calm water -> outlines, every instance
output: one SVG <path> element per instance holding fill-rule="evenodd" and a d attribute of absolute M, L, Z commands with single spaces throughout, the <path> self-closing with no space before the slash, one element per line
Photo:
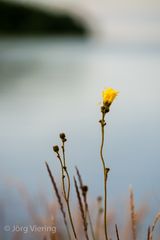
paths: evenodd
<path fill-rule="evenodd" d="M 126 46 L 116 46 L 98 43 L 92 40 L 85 41 L 81 40 L 45 38 L 41 39 L 1 39 L 0 44 L 0 124 L 0 172 L 1 180 L 0 189 L 2 202 L 17 202 L 11 197 L 16 194 L 13 190 L 16 182 L 23 183 L 34 197 L 38 192 L 44 192 L 50 196 L 50 183 L 44 165 L 44 161 L 48 160 L 58 178 L 59 165 L 52 151 L 52 145 L 59 143 L 58 136 L 59 132 L 64 131 L 68 137 L 66 153 L 70 172 L 74 174 L 74 166 L 78 165 L 85 181 L 90 185 L 90 193 L 92 198 L 100 194 L 102 190 L 102 169 L 99 159 L 100 127 L 98 121 L 100 117 L 100 110 L 101 92 L 105 86 L 110 86 L 120 90 L 120 95 L 114 103 L 108 116 L 108 121 L 104 154 L 111 170 L 109 178 L 109 196 L 110 204 L 116 204 L 118 195 L 122 201 L 128 197 L 128 188 L 131 183 L 135 191 L 137 201 L 146 199 L 156 210 L 160 200 L 159 189 L 160 152 L 159 147 L 160 131 L 159 127 L 160 115 L 160 46 Z M 18 213 L 12 208 L 13 215 Z"/>

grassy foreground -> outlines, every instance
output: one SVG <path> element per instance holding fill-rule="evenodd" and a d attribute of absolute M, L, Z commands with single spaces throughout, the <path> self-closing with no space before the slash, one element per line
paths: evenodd
<path fill-rule="evenodd" d="M 118 91 L 111 88 L 106 88 L 102 93 L 102 104 L 100 109 L 101 115 L 100 123 L 101 133 L 100 156 L 100 163 L 102 166 L 102 182 L 104 190 L 101 197 L 100 195 L 97 199 L 97 204 L 94 210 L 94 215 L 93 210 L 89 205 L 88 200 L 88 188 L 87 184 L 84 184 L 82 177 L 78 168 L 76 168 L 76 177 L 74 177 L 74 188 L 77 196 L 77 200 L 79 207 L 79 212 L 77 216 L 75 216 L 75 210 L 71 205 L 70 201 L 71 183 L 71 177 L 68 171 L 65 153 L 65 144 L 67 140 L 65 133 L 62 133 L 59 135 L 61 143 L 61 147 L 57 145 L 53 146 L 53 150 L 56 155 L 58 160 L 60 164 L 61 173 L 61 181 L 62 191 L 59 189 L 54 176 L 47 162 L 46 163 L 46 167 L 59 205 L 59 209 L 62 215 L 63 223 L 62 223 L 65 227 L 66 230 L 61 232 L 51 233 L 48 235 L 44 236 L 44 239 L 48 239 L 52 240 L 56 239 L 73 240 L 71 239 L 80 240 L 84 239 L 89 240 L 89 239 L 96 240 L 114 240 L 112 239 L 121 240 L 135 240 L 139 239 L 139 226 L 141 222 L 145 210 L 137 212 L 134 201 L 134 194 L 132 189 L 130 189 L 130 217 L 127 222 L 125 229 L 120 229 L 116 221 L 112 217 L 108 208 L 107 207 L 107 182 L 109 174 L 110 169 L 107 161 L 105 161 L 103 154 L 104 143 L 105 137 L 106 115 L 110 112 L 110 108 L 114 100 L 118 96 Z M 157 224 L 160 219 L 160 213 L 157 213 L 153 222 L 149 225 L 143 238 L 147 240 L 153 240 L 155 228 Z"/>

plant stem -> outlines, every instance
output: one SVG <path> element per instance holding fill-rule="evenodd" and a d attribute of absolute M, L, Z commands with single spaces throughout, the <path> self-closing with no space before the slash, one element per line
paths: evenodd
<path fill-rule="evenodd" d="M 101 140 L 100 155 L 103 167 L 104 179 L 104 227 L 105 235 L 105 239 L 108 240 L 107 227 L 107 180 L 109 169 L 110 168 L 106 168 L 104 159 L 103 154 L 104 138 L 104 128 L 106 124 L 104 117 L 105 119 L 105 113 L 102 112 L 102 119 L 100 120 L 101 128 Z"/>
<path fill-rule="evenodd" d="M 72 229 L 72 230 L 74 234 L 75 239 L 77 239 L 77 237 L 75 229 L 73 222 L 71 211 L 70 206 L 69 200 L 70 196 L 70 178 L 68 173 L 67 168 L 65 168 L 66 176 L 67 174 L 68 184 L 68 191 L 66 200 L 68 212 L 71 225 Z"/>
<path fill-rule="evenodd" d="M 66 218 L 66 215 L 63 207 L 63 203 L 62 203 L 60 195 L 58 190 L 57 185 L 54 179 L 54 176 L 53 176 L 49 166 L 47 162 L 44 164 L 46 164 L 47 170 L 52 183 L 53 187 L 55 191 L 56 197 L 57 195 L 58 202 L 60 206 L 60 209 L 62 213 L 63 217 L 67 232 L 69 240 L 71 240 L 71 237 L 69 229 Z"/>
<path fill-rule="evenodd" d="M 88 188 L 87 186 L 83 184 L 82 178 L 79 171 L 77 167 L 76 166 L 76 170 L 78 178 L 81 191 L 82 199 L 83 197 L 84 207 L 84 214 L 86 221 L 86 225 L 87 223 L 87 219 L 88 217 L 88 221 L 90 226 L 91 233 L 93 240 L 96 240 L 94 231 L 91 217 L 88 204 L 87 197 Z"/>
<path fill-rule="evenodd" d="M 70 206 L 69 199 L 70 201 L 70 177 L 66 166 L 65 157 L 65 150 L 64 141 L 62 141 L 62 145 L 63 159 L 63 163 L 61 158 L 59 154 L 58 156 L 59 160 L 60 160 L 62 171 L 62 184 L 64 196 L 64 198 L 66 202 L 68 213 L 69 218 L 71 225 L 72 230 L 75 238 L 76 240 L 78 239 L 76 233 L 74 225 L 72 216 Z M 65 181 L 65 173 L 67 177 L 68 188 L 66 192 Z"/>
<path fill-rule="evenodd" d="M 77 182 L 74 176 L 74 180 L 76 192 L 79 204 L 81 214 L 83 222 L 85 236 L 86 240 L 90 240 L 89 239 L 87 231 L 87 224 L 84 211 L 83 205 L 80 193 L 78 187 Z"/>
<path fill-rule="evenodd" d="M 70 204 L 68 200 L 67 202 L 67 207 L 70 221 L 72 229 L 75 239 L 78 239 L 76 234 L 74 226 L 71 212 L 70 208 Z"/>
<path fill-rule="evenodd" d="M 120 240 L 118 228 L 117 224 L 115 224 L 115 227 L 117 240 Z"/>

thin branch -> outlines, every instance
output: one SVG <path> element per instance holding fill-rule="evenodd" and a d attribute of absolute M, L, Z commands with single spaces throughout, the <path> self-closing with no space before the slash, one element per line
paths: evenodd
<path fill-rule="evenodd" d="M 157 224 L 160 220 L 160 211 L 155 217 L 152 225 L 150 231 L 150 236 L 149 240 L 152 240 L 153 239 L 153 235 L 155 228 Z"/>
<path fill-rule="evenodd" d="M 150 227 L 149 225 L 147 232 L 147 240 L 150 240 Z"/>
<path fill-rule="evenodd" d="M 85 212 L 86 224 L 87 222 L 87 217 L 88 215 L 88 219 L 90 227 L 91 233 L 93 240 L 96 240 L 94 231 L 91 217 L 88 204 L 87 201 L 87 194 L 88 188 L 87 186 L 83 184 L 83 181 L 80 173 L 78 168 L 76 166 L 76 170 L 78 178 L 81 191 L 81 192 L 83 199 L 85 207 Z"/>
<path fill-rule="evenodd" d="M 79 204 L 81 214 L 83 222 L 84 229 L 86 240 L 90 240 L 89 239 L 87 231 L 87 225 L 84 212 L 82 201 L 78 187 L 77 182 L 74 176 L 74 182 L 77 196 Z"/>
<path fill-rule="evenodd" d="M 105 112 L 102 111 L 102 119 L 99 121 L 101 125 L 101 139 L 100 154 L 101 160 L 103 167 L 104 183 L 104 225 L 105 235 L 105 239 L 108 240 L 107 223 L 107 180 L 108 176 L 109 168 L 106 168 L 106 167 L 103 155 L 104 138 L 104 128 L 106 124 L 105 119 Z M 103 109 L 102 107 L 101 109 Z"/>
<path fill-rule="evenodd" d="M 53 187 L 55 191 L 55 193 L 57 197 L 59 205 L 60 205 L 60 209 L 63 217 L 67 232 L 68 236 L 69 239 L 71 240 L 71 236 L 69 230 L 66 218 L 66 215 L 64 210 L 63 203 L 62 203 L 60 195 L 58 190 L 57 185 L 51 171 L 49 166 L 47 162 L 45 162 L 49 176 L 52 183 Z"/>
<path fill-rule="evenodd" d="M 136 215 L 135 210 L 134 195 L 133 191 L 130 187 L 130 206 L 131 220 L 131 224 L 132 234 L 133 240 L 136 240 L 136 234 L 137 236 L 136 231 Z"/>
<path fill-rule="evenodd" d="M 117 240 L 120 240 L 118 228 L 117 224 L 115 224 L 115 227 Z"/>

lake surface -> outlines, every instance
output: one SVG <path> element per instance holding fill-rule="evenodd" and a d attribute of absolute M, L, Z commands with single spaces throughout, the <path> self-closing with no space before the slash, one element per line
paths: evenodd
<path fill-rule="evenodd" d="M 35 196 L 39 192 L 43 192 L 51 198 L 50 182 L 43 162 L 47 160 L 52 167 L 57 179 L 60 170 L 58 161 L 52 151 L 52 145 L 59 143 L 59 132 L 65 131 L 68 140 L 66 148 L 67 161 L 71 174 L 75 174 L 74 166 L 78 166 L 85 182 L 89 185 L 91 200 L 103 192 L 102 177 L 102 169 L 99 157 L 100 133 L 100 125 L 99 127 L 101 92 L 104 87 L 110 86 L 120 91 L 119 95 L 113 104 L 107 118 L 106 140 L 104 150 L 105 159 L 111 169 L 109 177 L 109 198 L 110 204 L 116 204 L 118 199 L 123 202 L 128 196 L 128 190 L 130 183 L 135 191 L 137 202 L 144 199 L 150 203 L 151 207 L 159 206 L 160 196 L 159 192 L 160 168 L 160 150 L 159 146 L 160 132 L 159 124 L 160 120 L 160 46 L 145 45 L 113 45 L 105 43 L 100 43 L 93 40 L 46 38 L 39 39 L 34 38 L 22 39 L 0 39 L 0 46 L 0 145 L 0 172 L 1 180 L 0 189 L 2 201 L 17 202 L 11 197 L 15 195 L 13 191 L 16 182 L 23 183 L 27 188 L 31 195 Z M 18 213 L 12 208 L 13 215 Z"/>

